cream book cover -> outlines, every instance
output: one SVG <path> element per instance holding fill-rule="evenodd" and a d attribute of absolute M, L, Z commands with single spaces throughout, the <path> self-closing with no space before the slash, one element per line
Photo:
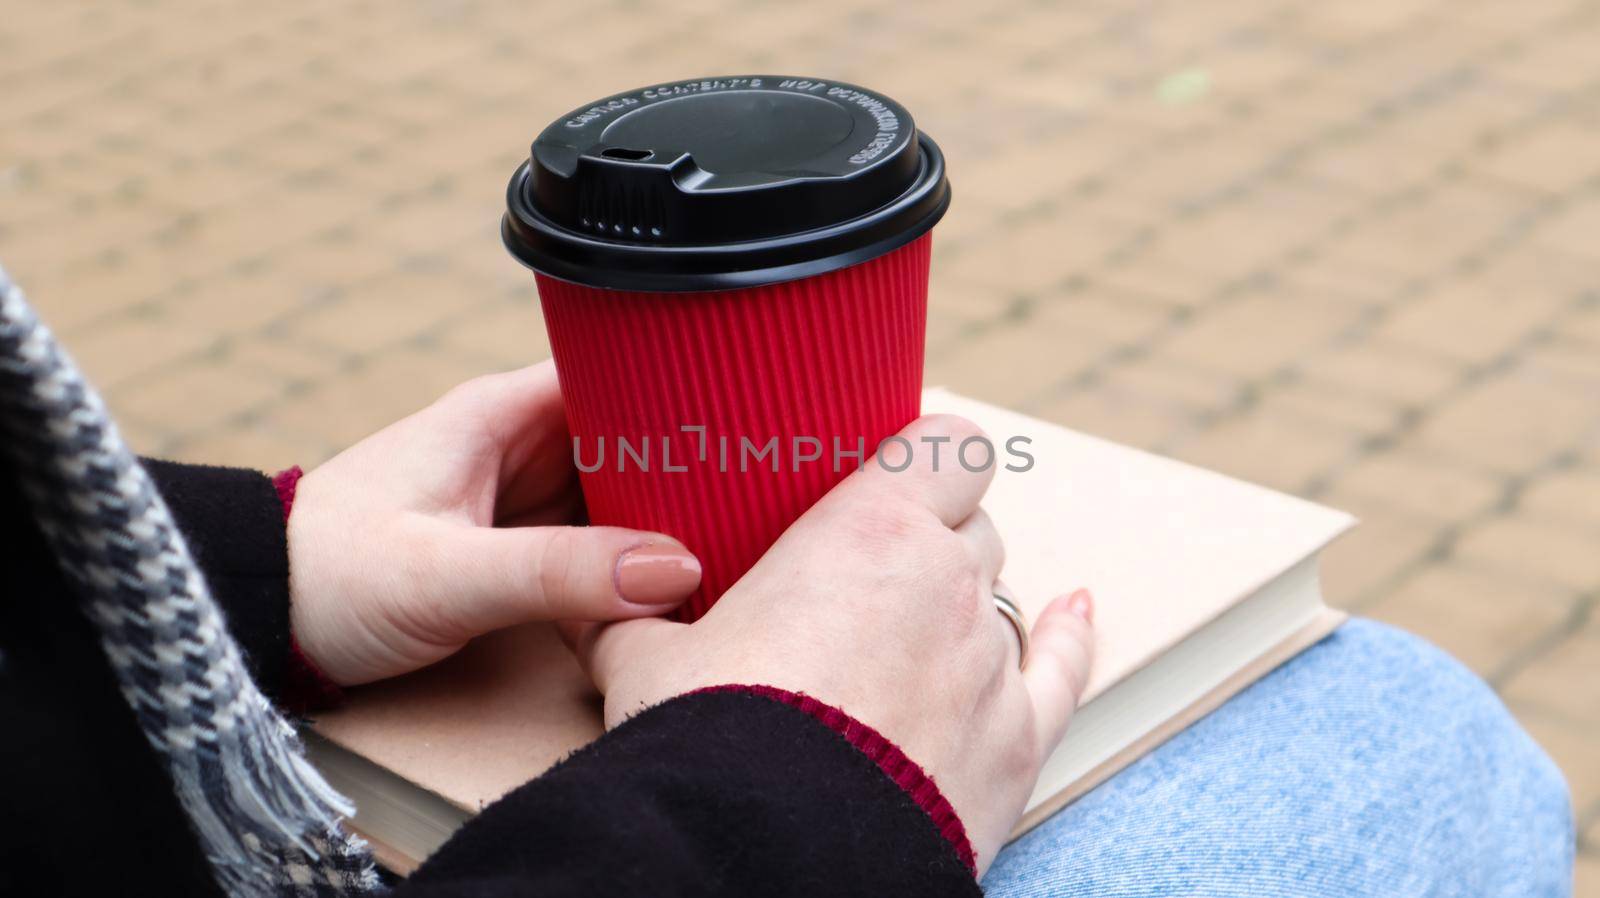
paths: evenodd
<path fill-rule="evenodd" d="M 1026 471 L 999 470 L 984 504 L 1005 539 L 1009 557 L 1003 577 L 1033 617 L 1057 593 L 1086 585 L 1096 594 L 1096 660 L 1084 700 L 1065 741 L 1046 765 L 1018 832 L 1024 831 L 1330 631 L 1341 618 L 1322 603 L 1316 571 L 1316 554 L 1354 522 L 1345 513 L 934 388 L 924 394 L 924 411 L 957 413 L 978 422 L 1001 448 L 999 463 L 1018 462 L 1002 450 L 1013 436 L 1034 461 Z M 319 717 L 307 734 L 308 749 L 329 780 L 357 803 L 354 827 L 369 837 L 385 865 L 407 872 L 473 813 L 600 735 L 599 697 L 550 627 L 529 625 L 482 638 L 451 659 L 417 674 L 354 690 L 345 706 Z"/>

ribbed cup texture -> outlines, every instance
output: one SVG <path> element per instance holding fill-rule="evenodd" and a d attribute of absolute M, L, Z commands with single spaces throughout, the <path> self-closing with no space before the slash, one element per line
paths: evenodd
<path fill-rule="evenodd" d="M 906 246 L 852 267 L 802 280 L 748 289 L 705 293 L 650 293 L 600 290 L 537 275 L 539 293 L 580 465 L 581 486 L 592 523 L 658 531 L 678 538 L 700 559 L 704 572 L 700 589 L 679 612 L 680 619 L 696 620 L 755 563 L 795 519 L 919 414 L 931 236 L 925 235 Z M 760 455 L 775 437 L 775 454 Z M 835 448 L 862 455 L 835 457 Z"/>

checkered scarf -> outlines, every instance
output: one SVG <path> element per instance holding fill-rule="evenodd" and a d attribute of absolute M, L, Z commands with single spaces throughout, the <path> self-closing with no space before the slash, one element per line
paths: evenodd
<path fill-rule="evenodd" d="M 304 759 L 293 729 L 250 680 L 240 652 L 160 494 L 122 440 L 102 402 L 26 303 L 22 293 L 0 268 L 0 450 L 10 455 L 35 518 L 76 592 L 145 736 L 162 762 L 221 887 L 232 896 L 349 896 L 379 889 L 366 846 L 339 828 L 351 808 Z"/>

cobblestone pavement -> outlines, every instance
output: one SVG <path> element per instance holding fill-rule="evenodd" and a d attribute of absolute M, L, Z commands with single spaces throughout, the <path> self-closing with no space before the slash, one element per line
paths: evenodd
<path fill-rule="evenodd" d="M 1366 524 L 1329 553 L 1326 578 L 1335 602 L 1425 633 L 1487 677 L 1566 770 L 1578 802 L 1584 889 L 1600 890 L 1600 295 L 1600 2 L 1471 0 L 970 2 L 946 0 L 854 11 L 843 3 L 623 2 L 556 4 L 473 2 L 223 4 L 166 0 L 120 4 L 20 0 L 0 23 L 0 255 L 109 395 L 138 449 L 265 468 L 313 463 L 469 376 L 547 356 L 530 277 L 503 254 L 496 231 L 505 180 L 540 124 L 580 101 L 641 84 L 752 70 L 815 74 L 876 85 L 904 102 L 948 151 L 957 201 L 937 232 L 929 381 L 1359 512 Z"/>

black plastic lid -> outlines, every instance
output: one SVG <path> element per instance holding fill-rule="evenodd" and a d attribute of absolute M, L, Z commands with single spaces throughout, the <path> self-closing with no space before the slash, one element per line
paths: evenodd
<path fill-rule="evenodd" d="M 502 234 L 508 248 L 521 262 L 546 275 L 590 286 L 639 291 L 697 291 L 745 287 L 806 277 L 861 262 L 905 244 L 931 229 L 948 207 L 950 193 L 941 153 L 899 104 L 882 95 L 841 82 L 764 75 L 701 79 L 630 91 L 590 104 L 550 124 L 533 143 L 530 159 L 517 170 L 509 186 Z"/>

